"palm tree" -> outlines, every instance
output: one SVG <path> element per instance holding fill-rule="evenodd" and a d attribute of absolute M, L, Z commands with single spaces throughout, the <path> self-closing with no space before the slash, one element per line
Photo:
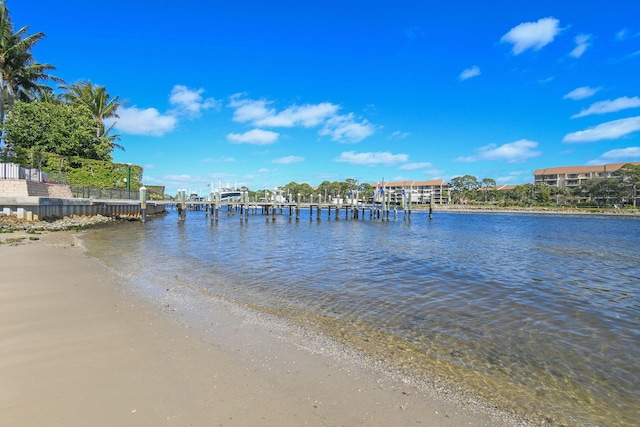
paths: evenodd
<path fill-rule="evenodd" d="M 6 6 L 6 0 L 1 0 L 0 5 L 0 123 L 3 131 L 6 114 L 10 113 L 15 100 L 32 101 L 40 91 L 51 89 L 39 82 L 51 80 L 62 83 L 62 80 L 46 73 L 56 68 L 49 64 L 43 64 L 36 62 L 31 52 L 36 43 L 45 37 L 45 33 L 27 34 L 29 27 L 25 26 L 14 32 L 14 27 L 10 17 L 10 13 Z M 0 135 L 0 141 L 2 141 L 2 135 Z"/>
<path fill-rule="evenodd" d="M 105 129 L 104 119 L 114 118 L 118 118 L 117 110 L 122 104 L 118 95 L 111 99 L 110 95 L 106 91 L 106 87 L 102 86 L 94 85 L 89 81 L 81 81 L 68 86 L 60 86 L 69 92 L 63 95 L 65 99 L 73 105 L 84 105 L 90 109 L 96 121 L 96 131 L 95 138 L 97 141 L 104 140 L 108 141 L 112 148 L 116 148 L 124 150 L 125 149 L 114 141 L 120 140 L 119 135 L 109 135 L 113 128 L 115 123 Z"/>
<path fill-rule="evenodd" d="M 65 102 L 61 94 L 56 94 L 51 88 L 47 88 L 37 93 L 37 101 L 46 103 L 55 104 L 61 104 Z"/>

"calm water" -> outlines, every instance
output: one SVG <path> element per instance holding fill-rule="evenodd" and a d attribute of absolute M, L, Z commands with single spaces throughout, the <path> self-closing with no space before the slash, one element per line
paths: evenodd
<path fill-rule="evenodd" d="M 201 212 L 189 212 L 185 223 L 178 223 L 176 212 L 144 223 L 128 223 L 89 232 L 84 239 L 90 253 L 106 260 L 112 267 L 130 272 L 137 283 L 165 288 L 178 282 L 188 283 L 212 293 L 287 317 L 290 321 L 311 323 L 331 335 L 373 355 L 418 373 L 423 372 L 468 388 L 509 410 L 546 417 L 559 424 L 618 426 L 636 424 L 640 406 L 640 218 L 512 214 L 436 213 L 430 222 L 426 213 L 413 212 L 412 220 L 368 220 L 327 219 L 325 211 L 320 222 L 303 211 L 301 221 L 291 220 L 287 212 L 273 221 L 261 215 L 251 215 L 247 223 L 223 213 L 215 224 Z"/>

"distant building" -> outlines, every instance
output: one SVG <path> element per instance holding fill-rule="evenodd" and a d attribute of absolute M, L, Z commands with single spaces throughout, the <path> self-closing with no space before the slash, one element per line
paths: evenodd
<path fill-rule="evenodd" d="M 420 181 L 376 182 L 371 184 L 377 192 L 381 190 L 390 194 L 392 203 L 401 203 L 403 194 L 407 195 L 411 194 L 411 204 L 427 204 L 431 202 L 438 204 L 449 204 L 449 184 L 442 180 L 427 180 L 425 181 Z"/>
<path fill-rule="evenodd" d="M 542 183 L 559 188 L 574 188 L 578 187 L 585 181 L 596 178 L 609 178 L 615 176 L 614 173 L 626 164 L 640 165 L 640 162 L 627 162 L 623 163 L 608 164 L 591 166 L 580 166 L 558 167 L 534 170 L 534 184 Z"/>

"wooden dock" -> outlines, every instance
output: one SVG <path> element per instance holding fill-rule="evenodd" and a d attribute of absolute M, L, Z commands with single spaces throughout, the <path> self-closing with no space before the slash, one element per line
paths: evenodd
<path fill-rule="evenodd" d="M 397 219 L 400 209 L 404 220 L 411 220 L 412 209 L 411 194 L 402 200 L 402 206 L 392 202 L 390 193 L 380 194 L 374 199 L 360 200 L 356 197 L 349 199 L 344 204 L 343 199 L 335 199 L 323 202 L 321 195 L 314 204 L 314 196 L 310 197 L 310 202 L 303 202 L 299 193 L 297 199 L 292 202 L 288 199 L 274 198 L 270 200 L 250 201 L 247 191 L 233 199 L 222 199 L 221 193 L 212 193 L 208 200 L 186 198 L 186 190 L 178 190 L 177 200 L 166 203 L 173 205 L 178 212 L 178 221 L 185 221 L 188 210 L 203 210 L 214 221 L 218 221 L 221 211 L 225 211 L 230 216 L 238 214 L 240 220 L 248 221 L 250 215 L 262 215 L 273 221 L 278 217 L 288 213 L 290 219 L 300 220 L 302 211 L 309 210 L 309 220 L 313 220 L 314 216 L 318 220 L 322 219 L 324 211 L 327 219 L 340 219 L 342 211 L 345 219 L 368 219 L 386 220 Z M 432 211 L 430 203 L 429 212 L 429 219 L 432 219 Z M 141 195 L 141 199 L 146 198 Z"/>
<path fill-rule="evenodd" d="M 176 209 L 179 215 L 179 220 L 184 221 L 188 211 L 203 211 L 216 222 L 221 214 L 230 216 L 238 215 L 241 220 L 248 221 L 250 216 L 260 215 L 275 221 L 277 217 L 287 216 L 292 219 L 300 220 L 302 211 L 309 211 L 309 220 L 318 219 L 372 219 L 384 220 L 397 219 L 400 214 L 406 220 L 411 220 L 411 208 L 404 209 L 395 205 L 376 203 L 366 203 L 362 202 L 348 204 L 326 203 L 296 203 L 286 202 L 282 203 L 264 202 L 228 202 L 186 201 L 162 201 L 158 203 L 165 203 L 168 207 Z"/>

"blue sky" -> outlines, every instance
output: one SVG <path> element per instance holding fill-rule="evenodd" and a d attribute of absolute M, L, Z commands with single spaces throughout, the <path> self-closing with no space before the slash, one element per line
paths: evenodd
<path fill-rule="evenodd" d="M 180 188 L 206 193 L 208 183 L 220 181 L 257 190 L 295 182 L 316 185 L 325 180 L 357 179 L 362 182 L 443 179 L 469 174 L 507 184 L 532 183 L 535 168 L 640 161 L 640 2 L 627 0 L 589 1 L 396 1 L 309 1 L 114 1 L 108 2 L 7 0 L 15 24 L 46 35 L 33 52 L 37 60 L 55 65 L 54 74 L 69 83 L 87 79 L 126 101 L 115 127 L 126 150 L 113 152 L 115 161 L 143 165 L 145 184 L 166 185 L 170 195 Z"/>

